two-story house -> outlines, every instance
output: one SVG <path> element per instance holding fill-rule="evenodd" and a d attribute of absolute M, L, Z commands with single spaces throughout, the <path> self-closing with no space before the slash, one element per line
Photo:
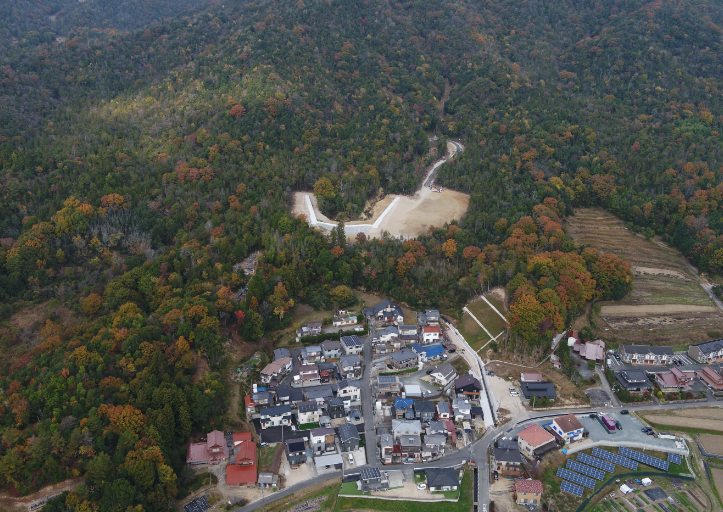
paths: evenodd
<path fill-rule="evenodd" d="M 361 390 L 358 384 L 358 381 L 350 381 L 345 379 L 338 383 L 337 396 L 341 398 L 347 398 L 354 401 L 360 400 L 361 396 Z"/>
<path fill-rule="evenodd" d="M 304 336 L 319 336 L 322 332 L 322 321 L 313 321 L 315 322 L 310 322 L 304 326 L 301 327 L 297 332 L 297 339 Z"/>
<path fill-rule="evenodd" d="M 516 446 L 515 448 L 494 448 L 494 451 L 491 466 L 500 474 L 506 476 L 518 476 L 521 474 L 522 466 L 522 457 Z"/>
<path fill-rule="evenodd" d="M 328 453 L 336 451 L 335 440 L 335 431 L 331 428 L 318 428 L 310 430 L 311 440 L 310 440 L 313 452 L 315 455 Z"/>
<path fill-rule="evenodd" d="M 348 452 L 358 449 L 360 437 L 356 427 L 350 423 L 343 423 L 337 427 L 337 434 L 339 439 L 342 452 Z"/>
<path fill-rule="evenodd" d="M 543 486 L 541 481 L 529 479 L 515 479 L 514 484 L 514 495 L 516 503 L 522 505 L 539 505 L 541 502 L 541 497 L 543 493 Z"/>
<path fill-rule="evenodd" d="M 459 486 L 459 476 L 457 471 L 452 468 L 428 468 L 424 470 L 428 489 L 432 492 L 437 492 L 456 491 Z"/>
<path fill-rule="evenodd" d="M 419 343 L 413 343 L 411 347 L 413 351 L 419 355 L 420 359 L 424 362 L 437 360 L 445 358 L 445 351 L 443 346 L 439 344 L 426 345 L 422 345 Z"/>
<path fill-rule="evenodd" d="M 410 398 L 396 398 L 394 401 L 394 405 L 392 411 L 392 417 L 399 419 L 414 419 L 415 416 L 413 408 L 414 404 L 414 400 Z"/>
<path fill-rule="evenodd" d="M 354 354 L 358 355 L 362 353 L 363 345 L 359 337 L 355 335 L 345 336 L 341 337 L 342 348 L 345 354 L 349 355 Z"/>
<path fill-rule="evenodd" d="M 395 396 L 399 395 L 402 391 L 402 384 L 398 376 L 378 376 L 377 379 L 378 384 L 377 389 L 377 394 L 386 394 L 390 396 Z"/>
<path fill-rule="evenodd" d="M 440 434 L 434 434 L 432 435 L 426 435 L 423 442 L 421 450 L 421 456 L 424 458 L 434 458 L 443 456 L 446 443 L 446 435 Z"/>
<path fill-rule="evenodd" d="M 360 377 L 361 373 L 361 360 L 359 356 L 355 354 L 349 355 L 341 355 L 339 367 L 340 365 L 341 374 L 344 378 L 351 379 L 355 379 Z"/>
<path fill-rule="evenodd" d="M 444 363 L 436 367 L 435 367 L 430 375 L 430 377 L 433 381 L 435 383 L 445 387 L 455 380 L 457 377 L 457 373 L 454 367 L 449 363 Z"/>
<path fill-rule="evenodd" d="M 452 404 L 454 421 L 458 422 L 472 419 L 471 418 L 471 411 L 472 405 L 467 399 L 463 398 L 454 398 Z"/>
<path fill-rule="evenodd" d="M 274 359 L 277 360 L 286 357 L 291 358 L 291 356 L 290 352 L 288 348 L 276 348 L 278 349 L 274 349 Z"/>
<path fill-rule="evenodd" d="M 360 468 L 359 480 L 361 484 L 361 489 L 363 492 L 378 491 L 384 490 L 389 488 L 388 481 L 383 476 L 381 472 L 378 468 L 375 467 L 371 468 Z"/>
<path fill-rule="evenodd" d="M 316 401 L 308 401 L 302 402 L 297 405 L 298 423 L 301 427 L 301 425 L 318 423 L 321 416 L 321 411 Z"/>
<path fill-rule="evenodd" d="M 715 391 L 719 391 L 723 390 L 723 377 L 711 367 L 705 367 L 700 370 L 696 371 L 697 376 L 711 389 Z"/>
<path fill-rule="evenodd" d="M 233 433 L 232 439 L 233 445 L 233 455 L 231 460 L 226 469 L 226 484 L 230 486 L 234 485 L 250 487 L 255 487 L 257 479 L 257 447 L 250 432 L 244 432 L 242 433 Z"/>
<path fill-rule="evenodd" d="M 426 429 L 426 435 L 442 434 L 446 436 L 447 434 L 447 430 L 445 421 L 441 420 L 434 420 L 429 422 L 429 424 Z"/>
<path fill-rule="evenodd" d="M 399 445 L 395 445 L 393 435 L 384 433 L 380 437 L 380 458 L 382 463 L 387 464 L 401 463 L 401 449 Z"/>
<path fill-rule="evenodd" d="M 437 402 L 437 416 L 438 420 L 448 420 L 452 419 L 452 409 L 450 403 L 445 401 Z"/>
<path fill-rule="evenodd" d="M 709 364 L 723 361 L 723 339 L 717 339 L 690 346 L 687 354 L 693 359 L 703 364 Z"/>
<path fill-rule="evenodd" d="M 309 365 L 300 365 L 298 368 L 298 375 L 299 379 L 304 386 L 315 386 L 321 384 L 320 374 L 317 364 L 311 364 Z"/>
<path fill-rule="evenodd" d="M 219 464 L 220 462 L 229 458 L 229 450 L 223 432 L 216 430 L 207 434 L 207 438 L 205 442 L 197 443 L 190 443 L 187 450 L 187 464 L 195 465 L 198 464 Z"/>
<path fill-rule="evenodd" d="M 272 362 L 267 365 L 261 370 L 260 377 L 261 382 L 267 384 L 274 380 L 279 380 L 291 370 L 292 366 L 292 359 L 288 356 L 283 358 L 279 359 Z"/>
<path fill-rule="evenodd" d="M 391 432 L 395 440 L 400 438 L 402 436 L 417 436 L 421 435 L 423 431 L 419 420 L 410 420 L 392 419 L 392 427 Z"/>
<path fill-rule="evenodd" d="M 252 396 L 247 394 L 244 398 L 244 399 L 246 414 L 249 417 L 257 413 L 257 405 L 253 400 Z"/>
<path fill-rule="evenodd" d="M 419 325 L 424 326 L 439 326 L 440 316 L 439 311 L 434 309 L 428 309 L 418 315 L 418 321 Z"/>
<path fill-rule="evenodd" d="M 410 368 L 414 367 L 418 365 L 418 356 L 415 352 L 407 348 L 405 348 L 391 354 L 391 363 L 393 367 L 398 370 Z"/>
<path fill-rule="evenodd" d="M 435 325 L 436 326 L 423 326 L 422 331 L 421 343 L 425 345 L 439 342 L 441 338 L 441 331 L 440 327 Z"/>
<path fill-rule="evenodd" d="M 430 401 L 422 401 L 418 400 L 413 404 L 414 408 L 415 418 L 420 420 L 422 423 L 427 424 L 435 418 L 436 408 L 435 403 Z"/>
<path fill-rule="evenodd" d="M 306 452 L 305 438 L 297 438 L 295 439 L 287 440 L 285 443 L 285 453 L 290 466 L 294 467 L 305 463 L 307 459 Z"/>
<path fill-rule="evenodd" d="M 313 345 L 302 348 L 299 356 L 299 360 L 302 365 L 311 365 L 320 362 L 323 356 L 323 353 L 321 347 L 316 345 Z"/>
<path fill-rule="evenodd" d="M 343 310 L 339 310 L 337 314 L 333 318 L 333 327 L 343 327 L 357 324 L 358 320 L 358 317 L 356 313 Z"/>
<path fill-rule="evenodd" d="M 417 342 L 419 339 L 418 329 L 416 325 L 409 324 L 403 324 L 398 326 L 399 339 L 406 344 L 404 345 Z"/>
<path fill-rule="evenodd" d="M 672 364 L 674 353 L 672 347 L 666 346 L 623 345 L 617 349 L 623 363 L 637 365 L 653 365 L 662 366 Z"/>
<path fill-rule="evenodd" d="M 421 450 L 422 444 L 420 435 L 402 435 L 399 439 L 399 444 L 401 448 L 401 453 L 403 462 L 420 462 L 421 456 Z"/>
<path fill-rule="evenodd" d="M 331 359 L 339 359 L 343 352 L 341 342 L 336 340 L 326 340 L 321 343 L 321 347 L 324 358 L 328 360 Z"/>
<path fill-rule="evenodd" d="M 379 343 L 383 343 L 386 344 L 391 342 L 399 337 L 399 331 L 397 326 L 389 326 L 382 329 L 377 330 L 376 334 L 379 339 Z"/>
<path fill-rule="evenodd" d="M 386 321 L 390 323 L 403 323 L 404 319 L 403 312 L 401 307 L 387 300 L 384 300 L 375 306 L 370 308 L 364 308 L 361 313 L 366 317 L 382 321 Z"/>
<path fill-rule="evenodd" d="M 568 442 L 580 440 L 583 438 L 583 432 L 584 428 L 580 421 L 572 414 L 566 415 L 553 419 L 551 427 L 557 434 Z"/>
<path fill-rule="evenodd" d="M 465 396 L 471 399 L 479 399 L 482 387 L 477 379 L 472 375 L 467 375 L 454 380 L 455 391 L 457 396 Z"/>
<path fill-rule="evenodd" d="M 529 459 L 533 459 L 557 448 L 557 443 L 554 436 L 538 425 L 533 424 L 518 433 L 518 448 L 521 454 Z"/>
<path fill-rule="evenodd" d="M 274 396 L 272 392 L 266 391 L 253 391 L 252 394 L 252 401 L 258 406 L 274 405 Z"/>
<path fill-rule="evenodd" d="M 262 429 L 278 426 L 288 426 L 292 424 L 292 413 L 290 405 L 278 405 L 274 406 L 266 407 L 260 409 L 260 424 Z"/>
<path fill-rule="evenodd" d="M 341 418 L 346 416 L 345 402 L 343 398 L 337 397 L 329 397 L 325 399 L 327 414 L 331 419 Z"/>

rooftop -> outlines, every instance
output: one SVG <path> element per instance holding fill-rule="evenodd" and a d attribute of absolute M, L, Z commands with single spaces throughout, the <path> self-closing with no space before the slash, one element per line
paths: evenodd
<path fill-rule="evenodd" d="M 427 480 L 429 486 L 432 487 L 455 486 L 459 485 L 458 473 L 452 468 L 428 468 L 424 470 Z"/>
<path fill-rule="evenodd" d="M 708 354 L 713 352 L 717 352 L 723 350 L 723 339 L 717 339 L 698 344 L 693 346 L 697 347 L 703 354 Z"/>
<path fill-rule="evenodd" d="M 520 453 L 517 448 L 512 449 L 498 448 L 494 448 L 494 460 L 502 462 L 507 462 L 522 463 L 522 458 Z"/>
<path fill-rule="evenodd" d="M 529 479 L 515 479 L 514 483 L 515 485 L 515 491 L 518 493 L 537 493 L 541 495 L 543 492 L 543 486 L 541 481 Z"/>
<path fill-rule="evenodd" d="M 568 414 L 557 418 L 556 417 L 554 421 L 561 429 L 565 433 L 583 429 L 583 426 L 579 420 L 572 414 Z"/>
<path fill-rule="evenodd" d="M 362 480 L 379 479 L 381 478 L 381 473 L 379 469 L 375 467 L 371 468 L 360 468 L 360 476 Z"/>
<path fill-rule="evenodd" d="M 471 384 L 477 389 L 482 390 L 481 386 L 478 380 L 472 375 L 466 375 L 455 380 L 454 384 L 457 389 L 467 386 Z"/>
<path fill-rule="evenodd" d="M 341 342 L 345 345 L 350 348 L 353 347 L 361 347 L 362 343 L 360 339 L 356 335 L 352 335 L 350 336 L 344 336 L 341 338 Z"/>
<path fill-rule="evenodd" d="M 623 345 L 622 347 L 626 354 L 640 354 L 644 355 L 650 353 L 657 355 L 666 355 L 673 356 L 674 354 L 673 348 L 669 346 L 657 346 L 635 345 Z"/>
<path fill-rule="evenodd" d="M 532 446 L 533 448 L 544 444 L 555 439 L 554 436 L 537 424 L 533 424 L 518 433 L 518 437 L 522 439 Z"/>

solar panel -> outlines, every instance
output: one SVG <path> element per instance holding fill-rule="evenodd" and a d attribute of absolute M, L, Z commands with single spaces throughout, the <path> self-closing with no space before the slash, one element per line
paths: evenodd
<path fill-rule="evenodd" d="M 592 489 L 594 489 L 596 482 L 591 478 L 575 473 L 564 468 L 558 468 L 556 476 L 557 476 Z"/>
<path fill-rule="evenodd" d="M 379 383 L 396 383 L 397 379 L 397 377 L 393 376 L 379 376 L 378 379 Z"/>
<path fill-rule="evenodd" d="M 682 462 L 682 458 L 679 454 L 669 453 L 668 456 L 668 462 L 680 465 Z"/>
<path fill-rule="evenodd" d="M 596 447 L 597 448 L 593 448 L 592 456 L 600 458 L 635 471 L 637 470 L 638 466 L 637 462 L 620 455 L 611 453 Z"/>
<path fill-rule="evenodd" d="M 615 473 L 615 465 L 609 462 L 587 454 L 583 453 L 578 453 L 577 460 L 587 465 L 592 466 L 610 473 Z"/>
<path fill-rule="evenodd" d="M 647 465 L 667 472 L 669 467 L 669 462 L 628 448 L 620 447 L 619 450 L 619 454 Z"/>
<path fill-rule="evenodd" d="M 584 491 L 583 487 L 573 484 L 567 481 L 563 480 L 561 484 L 561 491 L 569 493 L 577 497 L 582 497 L 583 491 Z"/>
<path fill-rule="evenodd" d="M 581 474 L 591 477 L 598 480 L 603 480 L 605 477 L 605 472 L 591 467 L 576 461 L 572 460 L 568 460 L 566 465 L 567 469 L 569 469 Z"/>

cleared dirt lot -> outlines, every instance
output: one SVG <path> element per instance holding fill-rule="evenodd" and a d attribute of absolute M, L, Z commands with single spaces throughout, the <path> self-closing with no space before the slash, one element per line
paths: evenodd
<path fill-rule="evenodd" d="M 723 436 L 708 434 L 701 434 L 699 438 L 705 449 L 709 453 L 720 455 L 723 455 Z"/>
<path fill-rule="evenodd" d="M 471 302 L 466 305 L 469 310 L 485 327 L 493 336 L 497 336 L 508 328 L 506 323 L 481 297 L 477 297 Z M 462 317 L 457 326 L 460 331 L 473 348 L 478 349 L 489 341 L 489 337 L 484 331 L 470 315 L 465 313 Z M 496 289 L 489 293 L 485 294 L 485 298 L 494 305 L 497 310 L 504 315 L 508 312 L 505 302 L 504 290 L 500 289 Z"/>
<path fill-rule="evenodd" d="M 695 409 L 671 410 L 656 413 L 652 412 L 641 413 L 641 417 L 652 423 L 664 425 L 683 427 L 689 427 L 693 426 L 700 429 L 723 432 L 723 409 L 715 408 L 697 408 Z"/>
<path fill-rule="evenodd" d="M 723 493 L 723 470 L 721 469 L 711 468 L 711 470 L 717 491 L 718 490 L 719 495 Z"/>
<path fill-rule="evenodd" d="M 460 220 L 463 214 L 467 211 L 469 202 L 469 195 L 447 189 L 440 193 L 434 192 L 428 187 L 423 186 L 412 196 L 398 196 L 393 194 L 387 195 L 374 204 L 371 217 L 367 219 L 346 222 L 347 226 L 362 224 L 373 224 L 385 211 L 392 201 L 398 197 L 399 201 L 387 212 L 378 228 L 372 228 L 366 233 L 368 237 L 380 237 L 384 230 L 394 236 L 401 236 L 405 238 L 413 238 L 428 232 L 431 227 L 442 227 L 445 223 L 455 220 Z M 310 216 L 304 196 L 309 195 L 318 221 L 325 222 L 332 222 L 319 211 L 317 200 L 312 192 L 295 192 L 293 198 L 292 213 L 296 216 L 303 214 L 308 220 Z M 423 184 L 434 170 L 431 166 L 425 174 Z M 454 151 L 454 146 L 448 143 L 448 150 L 451 155 Z"/>
<path fill-rule="evenodd" d="M 569 218 L 565 228 L 577 243 L 597 248 L 602 252 L 616 254 L 630 263 L 633 274 L 633 291 L 620 301 L 602 303 L 598 318 L 593 318 L 598 327 L 593 329 L 597 336 L 613 345 L 627 343 L 661 345 L 688 345 L 710 339 L 709 332 L 720 330 L 723 326 L 723 316 L 699 282 L 697 275 L 692 272 L 679 252 L 654 239 L 649 240 L 625 228 L 624 222 L 602 209 L 575 209 L 575 215 Z"/>

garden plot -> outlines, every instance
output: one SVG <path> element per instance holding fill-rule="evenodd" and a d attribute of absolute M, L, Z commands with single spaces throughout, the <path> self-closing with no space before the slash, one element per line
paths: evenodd
<path fill-rule="evenodd" d="M 719 455 L 723 456 L 723 436 L 719 435 L 707 434 L 700 434 L 699 439 L 706 451 L 711 454 Z"/>

